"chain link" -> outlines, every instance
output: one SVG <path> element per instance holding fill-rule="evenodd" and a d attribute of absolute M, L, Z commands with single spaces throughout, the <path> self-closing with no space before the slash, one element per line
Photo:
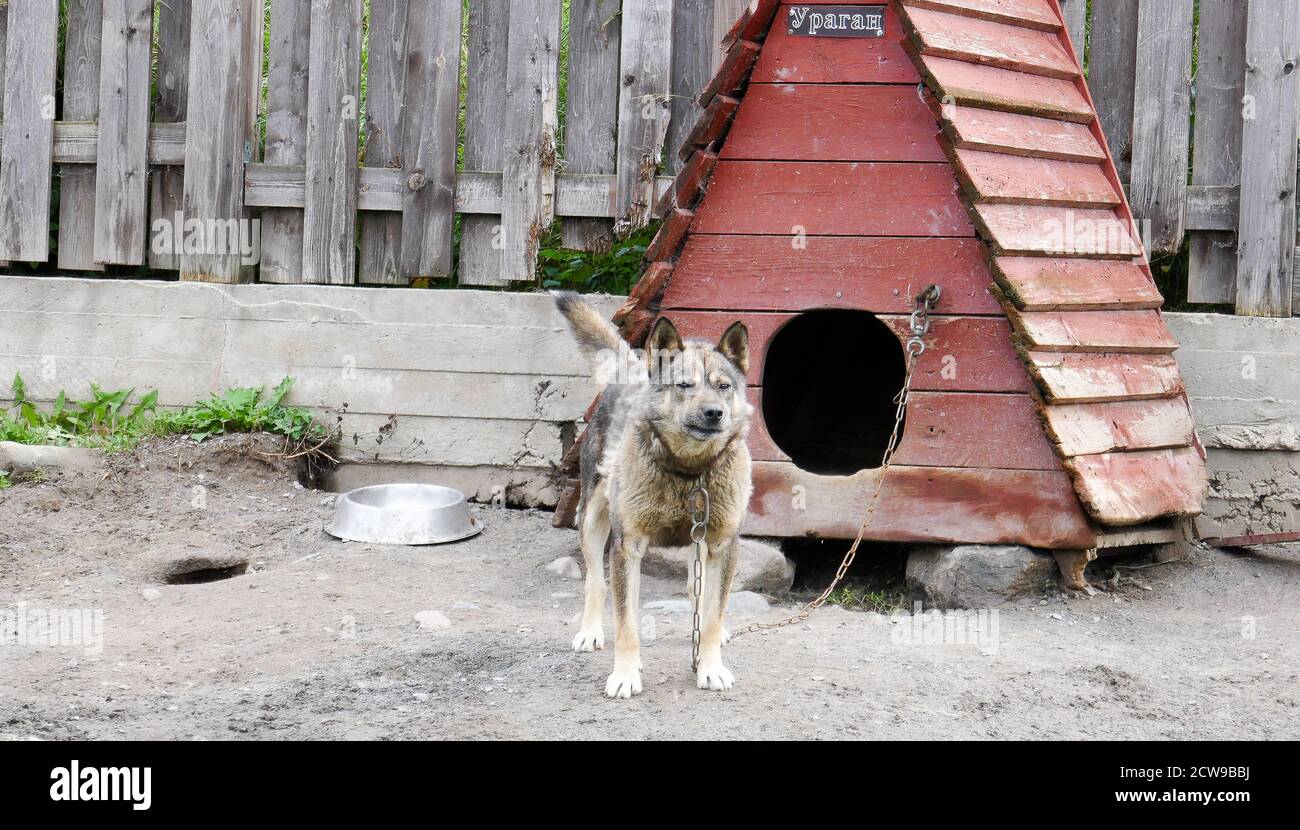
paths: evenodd
<path fill-rule="evenodd" d="M 907 361 L 903 385 L 894 399 L 896 410 L 893 428 L 883 457 L 879 475 L 869 499 L 867 509 L 855 539 L 843 559 L 831 583 L 821 594 L 793 616 L 781 621 L 770 623 L 755 623 L 732 633 L 732 638 L 761 630 L 780 628 L 805 621 L 829 599 L 851 567 L 879 501 L 899 441 L 909 399 L 912 381 L 917 361 L 926 348 L 924 339 L 930 329 L 929 313 L 938 302 L 941 295 L 940 287 L 932 284 L 917 296 L 909 324 L 912 335 L 906 344 Z M 695 637 L 698 641 L 698 618 Z"/>
<path fill-rule="evenodd" d="M 705 475 L 701 474 L 690 496 L 691 520 L 690 538 L 694 546 L 694 557 L 692 569 L 693 591 L 692 671 L 698 670 L 701 635 L 701 616 L 703 581 L 703 551 L 707 536 L 711 506 Z"/>

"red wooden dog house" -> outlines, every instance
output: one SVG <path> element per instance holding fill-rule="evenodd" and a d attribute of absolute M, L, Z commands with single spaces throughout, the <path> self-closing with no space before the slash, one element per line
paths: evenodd
<path fill-rule="evenodd" d="M 666 220 L 646 255 L 651 264 L 615 320 L 636 346 L 660 313 L 688 336 L 715 338 L 736 318 L 751 331 L 750 397 L 758 410 L 750 437 L 756 491 L 744 532 L 762 536 L 851 538 L 859 528 L 899 382 L 913 296 L 931 282 L 944 290 L 917 374 L 901 445 L 866 537 L 879 540 L 1025 544 L 1050 549 L 1090 549 L 1107 530 L 1200 511 L 1206 486 L 1205 469 L 1155 286 L 1056 0 L 904 0 L 878 5 L 757 1 L 731 29 L 721 70 L 699 98 L 705 112 L 681 152 L 685 164 L 662 206 Z M 569 520 L 577 493 L 571 481 L 556 523 Z"/>

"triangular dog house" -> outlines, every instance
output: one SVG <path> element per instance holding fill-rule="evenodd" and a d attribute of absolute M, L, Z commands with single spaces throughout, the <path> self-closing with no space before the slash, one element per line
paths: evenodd
<path fill-rule="evenodd" d="M 716 338 L 731 321 L 743 319 L 751 331 L 750 395 L 757 411 L 750 437 L 756 491 L 743 532 L 759 536 L 852 538 L 861 523 L 899 382 L 912 297 L 931 282 L 943 288 L 900 445 L 867 539 L 1022 544 L 1051 549 L 1090 549 L 1106 530 L 1201 511 L 1207 476 L 1156 289 L 1056 0 L 903 0 L 882 5 L 802 4 L 757 0 L 730 31 L 721 70 L 699 98 L 705 111 L 681 152 L 685 165 L 662 205 L 667 219 L 647 253 L 647 270 L 615 320 L 636 346 L 659 314 L 669 316 L 686 336 Z M 577 495 L 571 480 L 556 521 L 569 521 Z"/>

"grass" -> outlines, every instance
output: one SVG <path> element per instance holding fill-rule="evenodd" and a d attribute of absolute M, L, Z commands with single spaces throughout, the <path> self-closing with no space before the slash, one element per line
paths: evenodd
<path fill-rule="evenodd" d="M 26 444 L 87 447 L 109 451 L 126 451 L 150 436 L 185 435 L 196 442 L 222 434 L 262 432 L 285 436 L 302 447 L 318 447 L 334 440 L 334 433 L 315 420 L 310 410 L 283 404 L 294 382 L 288 377 L 268 393 L 264 388 L 233 388 L 177 410 L 165 411 L 157 409 L 158 393 L 153 390 L 137 398 L 133 389 L 106 391 L 90 383 L 90 398 L 73 401 L 61 390 L 53 404 L 45 410 L 29 399 L 24 380 L 16 374 L 11 388 L 14 404 L 9 410 L 0 410 L 0 439 Z M 12 485 L 8 476 L 0 484 L 0 489 Z"/>
<path fill-rule="evenodd" d="M 843 585 L 835 590 L 827 600 L 828 604 L 840 606 L 848 610 L 871 611 L 886 615 L 905 607 L 903 594 L 890 595 L 880 590 L 870 591 L 849 585 Z"/>

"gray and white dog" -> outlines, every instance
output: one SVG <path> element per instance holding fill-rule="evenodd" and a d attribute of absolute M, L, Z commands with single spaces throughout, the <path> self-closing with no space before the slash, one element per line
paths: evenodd
<path fill-rule="evenodd" d="M 604 555 L 608 546 L 615 627 L 615 666 L 606 683 L 606 695 L 625 699 L 642 691 L 638 622 L 640 563 L 649 546 L 684 546 L 691 543 L 692 493 L 702 481 L 711 503 L 706 536 L 697 687 L 722 691 L 734 686 L 734 677 L 722 662 L 723 616 L 739 554 L 738 530 L 752 493 L 751 459 L 745 442 L 752 410 L 745 393 L 749 335 L 743 323 L 732 324 L 716 345 L 700 341 L 683 341 L 672 322 L 661 317 L 650 332 L 645 355 L 631 350 L 611 323 L 572 293 L 556 293 L 556 304 L 569 322 L 581 349 L 593 362 L 598 380 L 607 384 L 581 448 L 581 502 L 577 513 L 586 568 L 585 603 L 582 625 L 572 644 L 579 653 L 603 648 Z"/>

